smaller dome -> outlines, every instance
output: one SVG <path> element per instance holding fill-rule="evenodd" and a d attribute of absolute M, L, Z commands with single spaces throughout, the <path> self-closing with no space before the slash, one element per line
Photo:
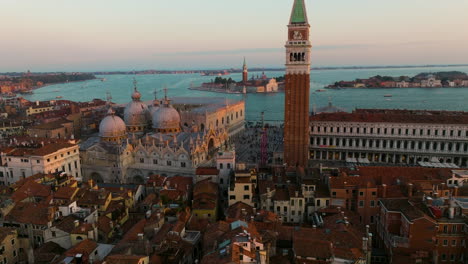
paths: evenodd
<path fill-rule="evenodd" d="M 180 129 L 180 125 L 181 119 L 179 114 L 178 111 L 169 104 L 165 103 L 162 107 L 161 105 L 156 111 L 154 111 L 152 118 L 153 124 L 153 128 L 158 130 L 169 131 L 179 131 Z"/>
<path fill-rule="evenodd" d="M 126 135 L 126 126 L 123 120 L 119 117 L 114 115 L 114 111 L 110 108 L 108 114 L 100 123 L 99 130 L 99 136 L 104 138 L 108 138 L 121 137 Z"/>
<path fill-rule="evenodd" d="M 131 98 L 135 101 L 139 101 L 141 98 L 141 93 L 135 89 L 136 90 L 132 93 Z"/>

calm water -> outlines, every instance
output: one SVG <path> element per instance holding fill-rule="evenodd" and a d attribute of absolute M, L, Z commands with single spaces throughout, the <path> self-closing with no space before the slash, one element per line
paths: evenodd
<path fill-rule="evenodd" d="M 366 78 L 377 75 L 399 76 L 403 75 L 412 76 L 422 72 L 452 71 L 452 70 L 468 72 L 468 67 L 454 67 L 450 68 L 423 68 L 401 69 L 349 70 L 332 70 L 312 71 L 311 76 L 311 111 L 315 102 L 317 108 L 327 105 L 330 97 L 334 105 L 349 111 L 355 108 L 428 109 L 439 110 L 459 110 L 468 111 L 468 88 L 441 88 L 377 89 L 354 89 L 332 90 L 315 93 L 315 90 L 320 89 L 329 84 L 342 80 L 353 80 L 357 78 Z M 130 101 L 130 95 L 133 88 L 133 75 L 110 75 L 97 77 L 106 78 L 106 82 L 95 80 L 77 83 L 71 83 L 48 86 L 34 91 L 33 95 L 24 96 L 29 100 L 51 100 L 61 95 L 65 99 L 77 101 L 87 101 L 97 98 L 105 99 L 107 90 L 111 93 L 114 103 L 125 103 Z M 196 74 L 183 74 L 179 75 L 141 75 L 135 76 L 138 82 L 138 87 L 142 95 L 142 100 L 153 100 L 153 90 L 159 90 L 158 98 L 163 96 L 162 87 L 167 86 L 169 96 L 217 97 L 242 98 L 242 95 L 216 93 L 188 90 L 191 84 L 195 86 L 199 85 L 203 82 L 208 82 L 215 77 L 203 76 Z M 246 116 L 248 120 L 260 120 L 260 112 L 265 111 L 265 119 L 274 121 L 283 120 L 284 102 L 284 93 L 275 94 L 248 94 L 246 100 Z M 275 77 L 283 74 L 283 72 L 265 72 L 270 77 Z M 235 80 L 241 80 L 241 74 L 233 74 L 229 76 Z M 385 94 L 392 94 L 391 102 L 386 100 Z"/>

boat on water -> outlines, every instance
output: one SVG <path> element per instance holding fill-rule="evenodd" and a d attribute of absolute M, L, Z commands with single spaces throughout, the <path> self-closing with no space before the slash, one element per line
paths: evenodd
<path fill-rule="evenodd" d="M 387 101 L 391 101 L 391 99 L 384 99 Z"/>
<path fill-rule="evenodd" d="M 325 92 L 327 90 L 323 89 L 317 89 L 316 92 Z"/>
<path fill-rule="evenodd" d="M 106 78 L 102 78 L 101 81 L 104 82 L 106 81 Z"/>
<path fill-rule="evenodd" d="M 62 96 L 56 96 L 56 99 L 60 99 L 64 97 Z"/>
<path fill-rule="evenodd" d="M 392 95 L 391 94 L 388 94 L 384 95 L 384 97 L 392 97 Z"/>

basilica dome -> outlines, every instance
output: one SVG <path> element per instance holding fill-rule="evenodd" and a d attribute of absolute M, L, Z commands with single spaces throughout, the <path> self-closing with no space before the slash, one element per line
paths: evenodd
<path fill-rule="evenodd" d="M 99 136 L 102 138 L 121 138 L 125 136 L 126 134 L 126 126 L 123 120 L 119 117 L 115 115 L 113 110 L 110 108 L 106 117 L 100 122 L 99 129 Z"/>
<path fill-rule="evenodd" d="M 153 128 L 158 132 L 166 133 L 167 132 L 180 132 L 180 124 L 181 120 L 180 115 L 176 109 L 171 106 L 167 101 L 162 105 L 157 110 L 153 112 L 152 117 Z"/>
<path fill-rule="evenodd" d="M 125 107 L 124 112 L 124 118 L 125 124 L 129 127 L 133 127 L 136 129 L 130 129 L 131 131 L 135 130 L 137 131 L 142 130 L 148 125 L 149 121 L 149 111 L 147 105 L 140 101 L 142 95 L 135 89 L 132 95 L 132 101 Z"/>

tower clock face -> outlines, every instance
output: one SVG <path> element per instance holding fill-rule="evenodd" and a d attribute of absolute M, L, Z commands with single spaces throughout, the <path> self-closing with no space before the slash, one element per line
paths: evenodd
<path fill-rule="evenodd" d="M 301 40 L 303 39 L 303 35 L 301 31 L 294 31 L 293 34 L 293 39 L 296 40 Z"/>

